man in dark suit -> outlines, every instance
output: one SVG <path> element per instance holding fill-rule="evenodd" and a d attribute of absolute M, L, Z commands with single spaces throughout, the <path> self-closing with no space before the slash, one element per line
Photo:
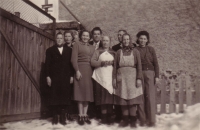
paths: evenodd
<path fill-rule="evenodd" d="M 101 47 L 102 47 L 102 40 L 101 42 L 102 34 L 102 29 L 101 31 L 100 27 L 97 27 L 93 28 L 91 32 L 92 36 L 92 38 L 93 40 L 88 43 L 92 45 L 95 46 L 95 50 Z"/>
<path fill-rule="evenodd" d="M 113 46 L 112 49 L 117 52 L 118 50 L 122 48 L 122 36 L 128 32 L 125 30 L 119 30 L 118 33 L 118 39 L 119 43 Z"/>
<path fill-rule="evenodd" d="M 101 47 L 103 46 L 102 43 L 101 39 L 102 37 L 102 31 L 100 27 L 94 27 L 91 32 L 92 36 L 92 41 L 91 41 L 88 43 L 94 46 L 95 46 L 95 50 L 96 50 Z M 101 108 L 98 104 L 98 106 L 94 104 L 96 103 L 90 103 L 88 113 L 90 116 L 92 118 L 97 117 L 95 118 L 100 119 L 101 117 Z M 96 93 L 101 90 L 99 89 L 101 88 L 99 88 L 94 85 L 94 98 L 96 97 Z"/>
<path fill-rule="evenodd" d="M 64 42 L 64 37 L 62 33 L 58 33 L 56 36 L 56 44 L 46 50 L 46 58 L 45 62 L 46 76 L 47 83 L 50 88 L 50 109 L 51 107 L 53 113 L 53 117 L 52 124 L 58 124 L 58 119 L 61 124 L 66 125 L 66 117 L 65 115 L 67 106 L 71 104 L 71 96 L 72 98 L 71 92 L 72 86 L 69 84 L 73 82 L 73 74 L 74 72 L 71 63 L 71 55 L 72 49 L 67 46 L 63 46 Z M 57 117 L 60 116 L 60 119 Z"/>

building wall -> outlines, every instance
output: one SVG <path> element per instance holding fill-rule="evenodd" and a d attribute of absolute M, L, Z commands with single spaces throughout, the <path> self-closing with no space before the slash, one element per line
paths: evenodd
<path fill-rule="evenodd" d="M 199 68 L 200 61 L 200 5 L 199 0 L 132 0 L 71 0 L 71 4 L 67 5 L 70 10 L 78 17 L 83 25 L 85 25 L 88 30 L 91 30 L 93 27 L 98 26 L 102 28 L 104 35 L 108 35 L 112 37 L 112 43 L 113 45 L 118 43 L 117 38 L 117 33 L 119 29 L 126 29 L 131 35 L 134 41 L 136 40 L 135 36 L 137 32 L 142 30 L 146 30 L 150 33 L 150 37 L 151 41 L 150 45 L 155 48 L 160 66 L 161 71 L 168 69 L 176 72 L 180 70 L 185 70 L 191 73 L 200 73 L 200 66 Z M 66 19 L 75 20 L 60 3 L 59 8 L 59 19 L 63 20 Z"/>

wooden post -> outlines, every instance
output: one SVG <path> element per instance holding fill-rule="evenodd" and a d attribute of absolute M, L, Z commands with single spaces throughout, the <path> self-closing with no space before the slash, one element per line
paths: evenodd
<path fill-rule="evenodd" d="M 173 78 L 172 77 L 170 84 L 170 102 L 169 106 L 170 104 L 169 109 L 169 113 L 174 113 L 175 111 L 176 102 L 175 101 L 175 82 Z"/>
<path fill-rule="evenodd" d="M 179 80 L 178 84 L 179 82 L 179 113 L 183 113 L 184 112 L 184 108 L 183 104 L 184 100 L 184 93 L 183 89 L 184 89 L 186 84 L 185 83 L 185 77 L 184 76 L 180 76 Z"/>
<path fill-rule="evenodd" d="M 161 92 L 161 109 L 160 113 L 166 113 L 166 82 L 164 78 L 161 80 L 161 88 L 160 86 Z"/>
<path fill-rule="evenodd" d="M 186 102 L 187 106 L 193 105 L 192 104 L 192 95 L 191 86 L 192 88 L 191 83 L 191 79 L 189 75 L 187 75 L 186 78 L 185 82 L 186 80 Z"/>
<path fill-rule="evenodd" d="M 196 94 L 195 101 L 196 103 L 200 103 L 200 76 L 198 76 L 195 81 L 196 88 L 195 89 L 195 96 Z"/>

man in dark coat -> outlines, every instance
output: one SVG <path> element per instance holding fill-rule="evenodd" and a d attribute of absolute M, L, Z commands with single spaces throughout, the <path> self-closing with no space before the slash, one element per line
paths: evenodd
<path fill-rule="evenodd" d="M 70 105 L 71 99 L 71 89 L 72 89 L 70 85 L 73 81 L 73 71 L 71 63 L 71 54 L 72 50 L 68 47 L 67 46 L 63 46 L 64 41 L 64 37 L 62 33 L 58 33 L 56 36 L 56 45 L 55 45 L 51 47 L 46 50 L 46 58 L 45 63 L 46 73 L 47 83 L 51 90 L 50 106 L 52 110 L 53 114 L 53 119 L 52 123 L 57 125 L 58 121 L 58 115 L 60 115 L 60 123 L 64 125 L 66 124 L 65 120 L 66 120 L 65 114 L 65 110 L 67 105 Z"/>
<path fill-rule="evenodd" d="M 119 43 L 113 46 L 112 49 L 113 50 L 116 52 L 122 48 L 122 36 L 128 32 L 125 30 L 119 30 L 118 33 L 118 39 Z"/>
<path fill-rule="evenodd" d="M 94 46 L 95 46 L 95 50 L 96 50 L 101 47 L 103 47 L 101 39 L 102 37 L 102 31 L 100 27 L 94 27 L 91 32 L 92 36 L 92 41 L 91 41 L 88 43 Z M 92 119 L 94 117 L 98 118 L 101 118 L 101 110 L 100 106 L 95 106 L 95 103 L 90 103 L 89 110 L 88 109 L 88 113 Z M 100 89 L 94 85 L 94 97 L 96 97 L 96 92 L 100 91 Z M 94 80 L 93 81 L 94 83 Z"/>

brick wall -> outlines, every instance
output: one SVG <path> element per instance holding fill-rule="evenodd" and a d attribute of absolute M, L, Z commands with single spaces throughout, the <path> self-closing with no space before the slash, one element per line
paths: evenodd
<path fill-rule="evenodd" d="M 176 72 L 180 70 L 185 70 L 191 73 L 200 73 L 200 6 L 199 0 L 71 0 L 71 4 L 67 7 L 78 17 L 83 25 L 85 25 L 88 30 L 91 30 L 93 27 L 98 26 L 102 28 L 104 34 L 112 37 L 112 43 L 113 45 L 117 43 L 117 33 L 119 29 L 126 29 L 131 35 L 135 42 L 135 36 L 139 30 L 146 30 L 150 33 L 151 45 L 155 48 L 160 65 L 161 71 L 163 71 L 169 68 Z M 75 20 L 60 3 L 59 18 L 63 20 L 66 19 Z"/>

